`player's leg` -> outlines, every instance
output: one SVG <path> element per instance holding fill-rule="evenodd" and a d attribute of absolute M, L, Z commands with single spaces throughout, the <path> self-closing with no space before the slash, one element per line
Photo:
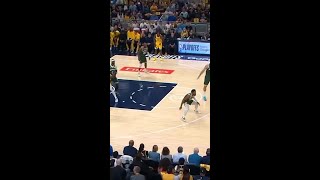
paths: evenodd
<path fill-rule="evenodd" d="M 163 61 L 163 56 L 162 58 L 163 52 L 163 45 L 161 43 L 159 46 L 159 49 L 160 61 Z"/>
<path fill-rule="evenodd" d="M 134 54 L 134 49 L 135 41 L 133 39 L 131 42 L 131 46 L 130 50 L 131 54 Z"/>
<path fill-rule="evenodd" d="M 155 55 L 159 54 L 158 53 L 158 46 L 156 45 L 154 49 L 155 50 L 154 55 Z M 153 61 L 156 61 L 156 57 L 154 56 L 153 59 Z"/>
<path fill-rule="evenodd" d="M 118 89 L 119 84 L 118 86 L 119 83 L 117 78 L 116 78 L 112 80 L 111 83 L 111 84 L 114 88 L 116 93 L 117 93 Z"/>
<path fill-rule="evenodd" d="M 138 41 L 134 41 L 133 44 L 133 52 L 131 52 L 135 55 L 137 53 L 138 47 Z"/>
<path fill-rule="evenodd" d="M 189 104 L 185 103 L 184 105 L 184 109 L 182 117 L 183 120 L 185 120 L 185 118 L 189 110 Z"/>
<path fill-rule="evenodd" d="M 195 110 L 193 110 L 197 113 L 199 113 L 198 108 L 199 106 L 197 102 L 193 101 L 192 104 L 193 105 L 195 106 Z"/>
<path fill-rule="evenodd" d="M 206 95 L 206 93 L 207 87 L 210 82 L 210 77 L 205 76 L 204 84 L 203 91 L 203 100 L 206 101 L 207 100 Z"/>
<path fill-rule="evenodd" d="M 147 62 L 148 61 L 144 62 L 144 68 L 145 66 L 144 72 L 148 73 L 147 66 Z"/>
<path fill-rule="evenodd" d="M 127 40 L 126 42 L 127 50 L 128 54 L 130 54 L 130 52 L 132 41 L 131 40 Z"/>
<path fill-rule="evenodd" d="M 118 102 L 118 99 L 115 92 L 115 88 L 110 84 L 110 90 L 115 99 L 115 102 Z"/>
<path fill-rule="evenodd" d="M 161 44 L 159 44 L 159 55 L 163 55 L 162 54 L 163 45 Z"/>
<path fill-rule="evenodd" d="M 140 72 L 142 65 L 142 63 L 139 59 L 139 63 L 138 74 L 139 78 L 140 76 Z"/>

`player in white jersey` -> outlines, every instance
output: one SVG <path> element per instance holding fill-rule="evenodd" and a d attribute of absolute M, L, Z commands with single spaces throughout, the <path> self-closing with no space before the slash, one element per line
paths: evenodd
<path fill-rule="evenodd" d="M 199 105 L 200 107 L 200 103 L 196 100 L 195 95 L 196 97 L 196 91 L 197 90 L 193 89 L 192 88 L 191 93 L 186 94 L 182 101 L 179 109 L 180 110 L 182 109 L 182 105 L 184 105 L 184 110 L 182 118 L 183 121 L 185 121 L 185 117 L 187 113 L 189 110 L 189 106 L 191 105 L 195 105 L 195 112 L 198 113 L 199 113 L 198 108 Z"/>

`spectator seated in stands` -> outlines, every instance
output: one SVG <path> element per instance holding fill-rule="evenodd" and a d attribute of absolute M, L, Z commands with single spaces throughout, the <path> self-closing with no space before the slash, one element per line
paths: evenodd
<path fill-rule="evenodd" d="M 132 170 L 134 166 L 139 166 L 141 170 L 141 174 L 146 175 L 146 177 L 149 172 L 149 168 L 146 164 L 142 159 L 142 155 L 141 154 L 137 154 L 137 155 L 133 160 L 132 164 L 130 166 L 130 170 Z"/>
<path fill-rule="evenodd" d="M 210 148 L 208 148 L 206 152 L 206 156 L 202 157 L 200 163 L 201 164 L 211 165 L 210 164 Z"/>
<path fill-rule="evenodd" d="M 160 153 L 156 152 L 158 151 L 158 146 L 156 145 L 154 145 L 152 149 L 153 150 L 148 153 L 148 157 L 152 160 L 159 162 L 160 162 Z"/>
<path fill-rule="evenodd" d="M 129 146 L 124 147 L 123 153 L 124 155 L 128 155 L 132 157 L 135 157 L 137 154 L 137 150 L 134 146 L 133 148 L 134 144 L 134 141 L 132 140 L 129 141 Z"/>
<path fill-rule="evenodd" d="M 137 7 L 134 3 L 134 2 L 131 1 L 129 7 L 130 12 L 136 12 L 137 11 Z"/>
<path fill-rule="evenodd" d="M 160 175 L 162 175 L 162 180 L 178 180 L 179 178 L 179 176 L 174 175 L 174 170 L 173 166 L 170 165 L 167 169 L 167 172 L 164 172 Z"/>
<path fill-rule="evenodd" d="M 189 36 L 189 34 L 186 28 L 185 27 L 181 33 L 181 38 L 183 39 L 187 39 Z"/>
<path fill-rule="evenodd" d="M 159 163 L 159 167 L 158 171 L 159 171 L 161 175 L 166 174 L 169 166 L 171 166 L 171 162 L 168 158 L 165 158 L 161 159 Z"/>
<path fill-rule="evenodd" d="M 171 161 L 169 162 L 172 162 L 172 154 L 171 156 L 170 151 L 168 147 L 164 147 L 162 151 L 162 153 L 160 158 L 161 160 L 165 158 L 167 158 Z"/>
<path fill-rule="evenodd" d="M 126 170 L 122 167 L 122 161 L 121 159 L 117 159 L 116 162 L 116 166 L 110 169 L 110 180 L 123 180 L 125 179 L 127 174 Z"/>
<path fill-rule="evenodd" d="M 126 20 L 130 20 L 131 14 L 130 12 L 126 11 L 125 10 L 125 14 L 124 19 Z"/>
<path fill-rule="evenodd" d="M 140 175 L 140 170 L 141 170 L 139 166 L 134 166 L 133 171 L 134 173 L 135 174 L 130 177 L 130 180 L 145 180 L 145 176 L 141 174 Z"/>
<path fill-rule="evenodd" d="M 188 161 L 190 164 L 194 164 L 195 165 L 200 166 L 200 162 L 202 157 L 199 155 L 199 150 L 198 148 L 194 148 L 194 153 L 189 155 Z"/>
<path fill-rule="evenodd" d="M 185 159 L 184 158 L 180 158 L 177 165 L 176 164 L 174 169 L 175 175 L 182 175 L 183 173 L 183 169 L 185 165 Z"/>
<path fill-rule="evenodd" d="M 121 29 L 119 37 L 119 42 L 118 49 L 120 52 L 124 52 L 126 49 L 127 32 L 123 29 Z"/>
<path fill-rule="evenodd" d="M 146 37 L 146 41 L 148 49 L 149 54 L 150 53 L 153 53 L 154 51 L 154 41 L 151 33 L 149 32 L 148 31 L 148 36 Z"/>
<path fill-rule="evenodd" d="M 154 2 L 150 8 L 151 13 L 154 13 L 158 11 L 158 7 L 156 3 Z"/>
<path fill-rule="evenodd" d="M 181 175 L 180 180 L 193 180 L 193 176 L 190 175 L 190 170 L 186 165 L 183 170 L 183 174 Z"/>
<path fill-rule="evenodd" d="M 110 160 L 110 165 L 111 167 L 115 167 L 117 164 L 116 165 L 116 160 L 120 158 L 117 151 L 114 151 L 111 159 Z"/>
<path fill-rule="evenodd" d="M 179 152 L 173 155 L 173 163 L 178 163 L 180 158 L 184 158 L 185 160 L 186 161 L 187 161 L 187 157 L 184 153 L 183 155 L 183 147 L 179 146 L 177 150 Z"/>
<path fill-rule="evenodd" d="M 170 38 L 169 36 L 168 42 L 167 53 L 170 55 L 175 55 L 176 53 L 176 41 L 177 37 L 176 39 L 175 34 L 173 31 L 171 34 L 170 32 Z"/>
<path fill-rule="evenodd" d="M 144 150 L 144 145 L 142 142 L 139 147 L 138 154 L 141 154 L 142 159 L 146 159 L 148 156 L 148 152 Z"/>
<path fill-rule="evenodd" d="M 188 19 L 188 15 L 189 16 L 187 11 L 185 10 L 187 9 L 182 9 L 184 10 L 180 13 L 180 17 L 182 17 L 184 19 Z"/>

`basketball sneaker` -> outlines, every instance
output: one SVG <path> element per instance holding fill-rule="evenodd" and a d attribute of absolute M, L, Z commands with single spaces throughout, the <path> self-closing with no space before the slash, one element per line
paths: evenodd
<path fill-rule="evenodd" d="M 207 100 L 206 96 L 203 96 L 203 100 L 206 101 L 207 101 Z"/>
<path fill-rule="evenodd" d="M 116 104 L 118 102 L 118 98 L 116 98 L 115 100 Z"/>
<path fill-rule="evenodd" d="M 185 122 L 186 121 L 185 117 L 182 117 L 181 120 Z"/>

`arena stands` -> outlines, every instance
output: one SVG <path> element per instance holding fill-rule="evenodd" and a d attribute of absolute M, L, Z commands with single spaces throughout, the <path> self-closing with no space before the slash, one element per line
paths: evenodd
<path fill-rule="evenodd" d="M 110 151 L 110 170 L 111 174 L 110 179 L 112 180 L 119 179 L 123 179 L 128 180 L 138 178 L 148 180 L 161 179 L 165 180 L 170 179 L 174 179 L 179 180 L 184 177 L 188 179 L 210 179 L 210 147 L 206 151 L 206 156 L 201 157 L 198 153 L 199 153 L 199 149 L 195 147 L 195 151 L 187 157 L 187 155 L 183 154 L 183 147 L 179 146 L 177 149 L 177 153 L 173 155 L 173 159 L 170 154 L 170 150 L 166 147 L 164 147 L 161 154 L 156 152 L 158 151 L 158 145 L 154 145 L 152 150 L 148 152 L 149 151 L 144 150 L 143 142 L 140 146 L 138 151 L 133 146 L 134 140 L 129 140 L 129 146 L 125 146 L 123 150 L 123 155 L 119 155 L 119 151 L 111 152 L 111 148 Z M 127 155 L 128 147 L 132 148 L 136 154 Z M 110 148 L 113 147 L 110 144 Z"/>
<path fill-rule="evenodd" d="M 121 0 L 114 0 L 110 10 L 111 23 L 110 32 L 110 48 L 111 56 L 119 54 L 124 55 L 136 55 L 136 46 L 144 43 L 148 43 L 148 46 L 151 52 L 154 46 L 153 38 L 157 31 L 161 32 L 163 39 L 163 54 L 168 55 L 177 55 L 177 41 L 183 39 L 197 39 L 205 41 L 210 41 L 210 4 L 205 1 L 184 0 L 184 1 L 179 0 L 175 1 L 165 0 L 166 1 L 134 0 L 129 1 Z M 135 40 L 137 43 L 130 41 L 128 45 L 127 39 L 131 38 L 128 33 L 129 29 L 133 29 L 138 34 Z"/>

